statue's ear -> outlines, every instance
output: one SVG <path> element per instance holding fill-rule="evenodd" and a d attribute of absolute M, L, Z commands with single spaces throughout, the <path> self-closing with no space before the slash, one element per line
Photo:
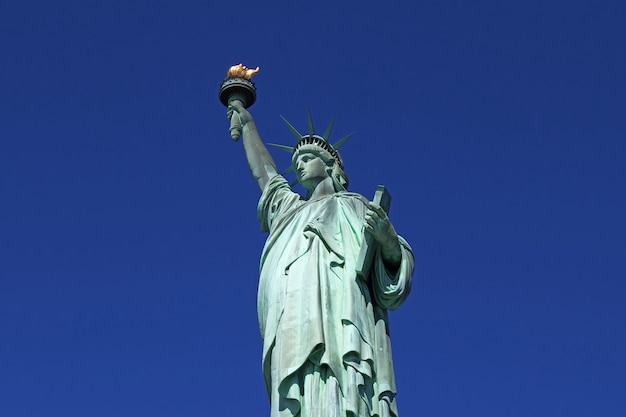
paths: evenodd
<path fill-rule="evenodd" d="M 330 160 L 326 162 L 326 171 L 329 176 L 332 176 L 333 170 L 334 172 L 335 161 L 332 159 L 330 159 Z"/>

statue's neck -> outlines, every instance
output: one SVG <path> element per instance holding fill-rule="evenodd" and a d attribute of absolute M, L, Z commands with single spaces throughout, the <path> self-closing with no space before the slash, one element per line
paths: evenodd
<path fill-rule="evenodd" d="M 316 185 L 309 197 L 309 199 L 313 199 L 325 196 L 334 194 L 335 191 L 332 179 L 333 178 L 327 177 Z"/>

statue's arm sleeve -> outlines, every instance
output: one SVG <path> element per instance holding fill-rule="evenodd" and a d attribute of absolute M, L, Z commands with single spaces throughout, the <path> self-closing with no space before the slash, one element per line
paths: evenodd
<path fill-rule="evenodd" d="M 263 232 L 268 232 L 272 230 L 277 220 L 287 211 L 292 208 L 300 202 L 300 196 L 292 191 L 286 179 L 280 175 L 276 175 L 270 179 L 263 190 L 257 209 L 258 217 Z"/>
<path fill-rule="evenodd" d="M 389 272 L 385 265 L 380 252 L 380 248 L 378 248 L 372 275 L 372 287 L 374 299 L 379 306 L 385 309 L 393 310 L 399 307 L 405 301 L 411 290 L 411 284 L 414 267 L 414 258 L 412 250 L 408 243 L 402 237 L 398 237 L 400 242 L 402 258 L 397 271 L 393 275 Z"/>

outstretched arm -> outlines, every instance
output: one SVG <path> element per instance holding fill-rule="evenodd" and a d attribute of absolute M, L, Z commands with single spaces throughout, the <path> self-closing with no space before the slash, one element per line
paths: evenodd
<path fill-rule="evenodd" d="M 243 106 L 239 100 L 234 100 L 229 104 L 228 118 L 232 117 L 232 111 L 237 112 L 241 121 L 242 127 L 243 144 L 247 160 L 252 173 L 261 190 L 264 190 L 265 186 L 270 179 L 278 174 L 275 162 L 264 145 L 256 128 L 255 122 L 249 112 Z"/>

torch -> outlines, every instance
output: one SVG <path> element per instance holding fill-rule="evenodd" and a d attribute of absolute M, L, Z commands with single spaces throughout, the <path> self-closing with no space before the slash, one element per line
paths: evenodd
<path fill-rule="evenodd" d="M 260 68 L 253 69 L 249 69 L 242 64 L 238 64 L 229 68 L 226 79 L 222 83 L 219 90 L 219 99 L 224 106 L 228 107 L 231 102 L 238 100 L 245 109 L 253 105 L 256 99 L 256 89 L 255 85 L 251 80 L 252 76 L 259 72 Z M 242 131 L 242 125 L 238 114 L 233 111 L 230 121 L 230 133 L 233 141 L 237 141 L 241 135 Z"/>

